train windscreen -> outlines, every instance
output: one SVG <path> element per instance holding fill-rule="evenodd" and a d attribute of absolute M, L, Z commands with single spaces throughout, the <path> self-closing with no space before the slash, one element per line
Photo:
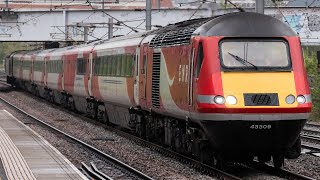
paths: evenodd
<path fill-rule="evenodd" d="M 288 45 L 287 42 L 280 40 L 238 40 L 227 39 L 220 42 L 220 54 L 222 67 L 225 69 L 231 69 L 258 70 L 270 70 L 274 69 L 281 70 L 287 70 L 291 69 L 291 64 Z"/>

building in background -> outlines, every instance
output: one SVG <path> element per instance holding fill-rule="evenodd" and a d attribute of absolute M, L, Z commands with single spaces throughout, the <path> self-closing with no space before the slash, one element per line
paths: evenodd
<path fill-rule="evenodd" d="M 288 2 L 288 6 L 292 6 L 307 7 L 320 7 L 320 1 L 318 0 L 292 0 Z"/>

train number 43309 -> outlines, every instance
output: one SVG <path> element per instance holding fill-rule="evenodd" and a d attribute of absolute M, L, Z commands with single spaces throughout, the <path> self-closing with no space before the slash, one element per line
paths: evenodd
<path fill-rule="evenodd" d="M 252 125 L 251 124 L 250 129 L 254 129 L 261 130 L 259 129 L 264 130 L 265 128 L 265 130 L 273 128 L 272 127 L 272 125 Z"/>

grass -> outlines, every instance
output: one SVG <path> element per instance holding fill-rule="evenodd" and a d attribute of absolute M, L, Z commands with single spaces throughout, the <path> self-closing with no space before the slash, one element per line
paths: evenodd
<path fill-rule="evenodd" d="M 304 54 L 305 66 L 308 74 L 309 84 L 310 85 L 312 98 L 313 106 L 311 117 L 311 120 L 316 121 L 320 121 L 320 77 L 318 73 L 318 71 L 317 64 L 318 66 L 317 58 L 314 50 L 310 54 L 310 50 L 308 53 L 306 49 L 304 52 Z"/>

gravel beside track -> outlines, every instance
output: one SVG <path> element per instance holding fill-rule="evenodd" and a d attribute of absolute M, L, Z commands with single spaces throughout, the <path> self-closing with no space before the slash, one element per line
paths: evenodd
<path fill-rule="evenodd" d="M 2 85 L 0 85 L 0 96 L 30 113 L 44 120 L 48 123 L 88 143 L 135 168 L 156 179 L 212 179 L 214 178 L 204 175 L 203 175 L 191 168 L 172 159 L 159 154 L 147 148 L 142 147 L 126 139 L 93 124 L 84 121 L 65 112 L 60 111 L 51 106 L 50 104 L 25 92 L 19 91 L 15 91 L 1 90 Z M 96 157 L 85 150 L 64 142 L 51 133 L 43 130 L 36 125 L 29 125 L 37 132 L 46 139 L 70 160 L 76 167 L 80 167 L 82 162 L 89 164 L 92 160 L 100 170 L 106 174 L 111 176 L 116 179 L 127 179 L 119 172 L 110 172 L 111 167 L 107 166 Z M 15 111 L 11 110 L 11 113 L 21 118 Z"/>
<path fill-rule="evenodd" d="M 22 91 L 2 91 L 0 86 L 0 96 L 21 107 L 28 112 L 44 120 L 58 128 L 69 133 L 74 136 L 79 137 L 86 142 L 95 146 L 96 147 L 143 172 L 148 175 L 156 179 L 214 179 L 206 175 L 202 175 L 191 168 L 165 156 L 159 154 L 147 148 L 142 147 L 127 139 L 123 138 L 96 125 L 84 121 L 65 112 L 55 109 L 51 104 Z M 316 179 L 320 179 L 320 166 L 319 157 L 315 157 L 310 155 L 302 155 L 301 157 L 295 160 L 286 160 L 285 165 L 285 169 L 305 175 Z M 71 147 L 66 147 L 58 142 L 53 137 L 49 137 L 48 141 L 51 143 L 78 167 L 80 167 L 82 161 L 88 164 L 88 155 L 85 150 L 76 150 Z M 107 170 L 112 167 L 107 167 L 98 162 L 94 162 L 100 170 L 109 175 Z M 256 175 L 245 176 L 244 179 L 264 179 L 260 174 L 254 174 Z M 266 179 L 280 179 L 276 177 L 273 178 L 269 176 L 265 178 Z M 115 176 L 121 179 L 121 174 Z"/>

